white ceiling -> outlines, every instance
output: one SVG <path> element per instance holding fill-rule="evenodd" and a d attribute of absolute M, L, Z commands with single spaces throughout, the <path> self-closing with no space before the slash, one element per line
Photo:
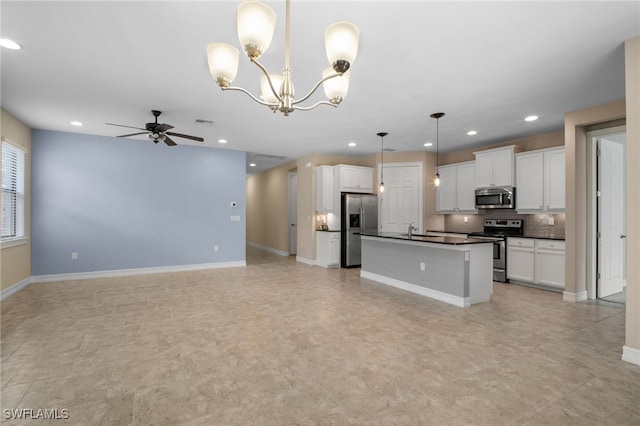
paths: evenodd
<path fill-rule="evenodd" d="M 291 58 L 296 93 L 301 98 L 315 83 L 328 65 L 323 44 L 324 28 L 335 21 L 348 20 L 359 26 L 361 33 L 359 54 L 352 67 L 349 94 L 338 109 L 322 106 L 310 112 L 297 111 L 288 117 L 273 113 L 239 92 L 221 92 L 207 71 L 206 44 L 217 41 L 238 45 L 235 27 L 237 1 L 31 2 L 1 1 L 1 36 L 20 43 L 22 51 L 1 50 L 1 106 L 33 128 L 111 136 L 130 132 L 103 123 L 107 122 L 142 127 L 152 119 L 151 108 L 164 111 L 160 121 L 175 125 L 175 131 L 205 137 L 205 144 L 177 138 L 179 143 L 238 150 L 287 158 L 280 161 L 259 156 L 256 171 L 312 153 L 364 156 L 379 151 L 378 131 L 389 132 L 384 146 L 400 151 L 424 151 L 423 142 L 435 140 L 435 120 L 428 117 L 433 111 L 447 113 L 440 121 L 440 151 L 447 152 L 563 129 L 564 113 L 624 98 L 624 40 L 640 35 L 640 1 L 538 2 L 317 1 L 293 0 Z M 284 1 L 267 1 L 279 17 L 273 43 L 261 60 L 270 71 L 279 73 L 284 64 Z M 235 84 L 258 94 L 260 71 L 243 57 Z M 213 126 L 196 125 L 195 119 L 213 120 Z M 541 117 L 534 123 L 522 121 L 530 113 Z M 68 125 L 73 119 L 85 123 L 81 129 Z M 465 135 L 470 128 L 480 132 L 472 137 Z M 217 144 L 219 138 L 228 139 L 228 145 Z M 323 100 L 322 89 L 312 99 Z M 130 143 L 150 143 L 144 137 Z"/>

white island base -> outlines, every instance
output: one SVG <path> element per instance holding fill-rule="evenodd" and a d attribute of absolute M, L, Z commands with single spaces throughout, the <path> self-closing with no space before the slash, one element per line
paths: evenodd
<path fill-rule="evenodd" d="M 468 307 L 474 304 L 489 301 L 493 287 L 493 246 L 492 242 L 482 243 L 477 242 L 465 244 L 462 238 L 458 244 L 449 244 L 416 240 L 390 238 L 361 235 L 362 248 L 361 277 L 365 278 L 461 307 Z"/>

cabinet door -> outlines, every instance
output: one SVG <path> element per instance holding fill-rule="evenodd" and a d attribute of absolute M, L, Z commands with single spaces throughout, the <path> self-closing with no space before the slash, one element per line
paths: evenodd
<path fill-rule="evenodd" d="M 544 200 L 545 210 L 552 211 L 564 211 L 565 207 L 565 149 L 551 151 L 545 152 L 545 159 L 544 164 L 545 168 L 544 175 L 544 186 L 545 184 Z"/>
<path fill-rule="evenodd" d="M 535 272 L 534 263 L 534 249 L 529 247 L 517 247 L 509 246 L 507 249 L 507 278 L 527 282 L 534 282 L 534 276 Z"/>
<path fill-rule="evenodd" d="M 373 168 L 361 168 L 357 170 L 357 186 L 359 190 L 369 193 L 373 192 Z"/>
<path fill-rule="evenodd" d="M 492 153 L 488 153 L 484 154 L 480 153 L 476 154 L 475 171 L 475 175 L 476 177 L 475 182 L 476 188 L 480 188 L 492 186 L 494 185 L 493 180 L 494 158 Z"/>
<path fill-rule="evenodd" d="M 457 205 L 456 199 L 457 197 L 456 190 L 457 186 L 456 167 L 440 167 L 438 171 L 440 175 L 440 185 L 437 189 L 437 212 L 455 212 Z"/>
<path fill-rule="evenodd" d="M 335 235 L 331 235 L 329 242 L 329 253 L 328 266 L 339 266 L 340 260 L 340 235 L 339 234 Z"/>
<path fill-rule="evenodd" d="M 565 258 L 564 251 L 557 250 L 539 249 L 536 252 L 536 282 L 540 284 L 561 288 L 564 288 L 565 270 Z"/>
<path fill-rule="evenodd" d="M 493 184 L 496 186 L 513 186 L 513 176 L 514 162 L 513 158 L 514 154 L 512 149 L 505 149 L 493 152 Z"/>
<path fill-rule="evenodd" d="M 316 169 L 316 210 L 321 213 L 332 212 L 334 207 L 334 196 L 333 173 L 333 168 L 329 166 L 318 166 Z"/>
<path fill-rule="evenodd" d="M 342 191 L 352 191 L 357 189 L 358 181 L 358 170 L 350 167 L 341 167 L 341 172 L 340 174 L 341 178 L 340 183 Z"/>
<path fill-rule="evenodd" d="M 544 202 L 543 193 L 543 174 L 544 155 L 541 153 L 533 154 L 519 155 L 516 159 L 516 172 L 517 176 L 516 185 L 516 209 L 519 211 L 542 211 Z"/>
<path fill-rule="evenodd" d="M 462 164 L 457 166 L 456 174 L 457 192 L 456 196 L 457 204 L 458 211 L 476 212 L 475 205 L 475 165 L 473 162 L 468 164 Z"/>

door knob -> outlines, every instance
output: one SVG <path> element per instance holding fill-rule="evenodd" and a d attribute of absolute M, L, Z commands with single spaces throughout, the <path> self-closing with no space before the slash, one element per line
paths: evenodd
<path fill-rule="evenodd" d="M 621 240 L 622 239 L 626 238 L 626 235 L 622 234 L 620 236 Z"/>

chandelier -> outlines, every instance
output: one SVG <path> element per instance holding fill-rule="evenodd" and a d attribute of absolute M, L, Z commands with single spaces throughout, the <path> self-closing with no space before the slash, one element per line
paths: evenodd
<path fill-rule="evenodd" d="M 310 110 L 320 105 L 338 106 L 347 94 L 349 82 L 349 69 L 357 54 L 359 37 L 359 28 L 352 23 L 343 21 L 332 24 L 325 31 L 325 49 L 331 67 L 324 70 L 321 78 L 307 94 L 299 99 L 295 99 L 290 62 L 290 0 L 286 0 L 285 64 L 282 75 L 271 74 L 258 60 L 270 45 L 274 32 L 276 16 L 273 10 L 264 4 L 254 0 L 245 0 L 237 6 L 237 30 L 240 43 L 249 60 L 257 66 L 264 74 L 260 83 L 261 90 L 260 99 L 244 88 L 230 86 L 238 71 L 239 51 L 232 45 L 221 43 L 212 43 L 207 46 L 207 54 L 209 69 L 213 77 L 222 90 L 232 90 L 244 92 L 255 101 L 270 108 L 273 112 L 280 111 L 286 116 L 295 110 Z M 322 84 L 327 100 L 305 107 L 299 105 L 308 99 Z"/>

